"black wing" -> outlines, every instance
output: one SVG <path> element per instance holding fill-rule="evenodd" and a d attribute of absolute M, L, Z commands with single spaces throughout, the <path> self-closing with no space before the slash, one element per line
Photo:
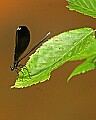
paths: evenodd
<path fill-rule="evenodd" d="M 16 44 L 15 48 L 14 57 L 14 61 L 18 61 L 19 57 L 21 56 L 28 46 L 30 41 L 30 33 L 27 27 L 25 26 L 20 26 L 17 28 L 16 35 L 16 39 L 15 43 L 16 41 L 15 45 Z"/>

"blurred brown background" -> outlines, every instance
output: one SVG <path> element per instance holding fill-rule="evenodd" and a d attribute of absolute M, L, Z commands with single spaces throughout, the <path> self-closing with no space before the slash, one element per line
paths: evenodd
<path fill-rule="evenodd" d="M 96 24 L 96 20 L 90 17 L 81 14 L 74 11 L 70 11 L 65 7 L 69 4 L 64 0 L 0 0 L 0 57 L 0 67 L 1 65 L 0 74 L 0 120 L 38 120 L 96 120 L 96 70 L 92 71 L 73 77 L 68 84 L 66 80 L 74 68 L 82 62 L 82 61 L 69 62 L 64 65 L 56 70 L 52 72 L 50 80 L 27 88 L 21 89 L 10 89 L 10 86 L 14 84 L 16 77 L 17 76 L 15 72 L 11 72 L 9 66 L 13 64 L 13 57 L 15 42 L 15 34 L 16 28 L 20 25 L 24 25 L 28 26 L 31 32 L 31 42 L 28 50 L 38 42 L 46 33 L 50 31 L 51 35 L 50 37 L 60 33 L 67 30 L 79 28 L 84 27 L 91 27 L 95 29 Z M 22 62 L 26 62 L 28 59 L 28 57 L 22 61 Z"/>

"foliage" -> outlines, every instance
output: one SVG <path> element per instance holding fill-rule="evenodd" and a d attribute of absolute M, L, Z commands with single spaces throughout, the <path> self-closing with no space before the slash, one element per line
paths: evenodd
<path fill-rule="evenodd" d="M 10 88 L 20 88 L 27 87 L 40 82 L 43 82 L 49 79 L 50 77 L 51 72 L 59 67 L 68 61 L 79 60 L 86 59 L 86 61 L 77 67 L 72 73 L 69 77 L 68 80 L 75 75 L 79 74 L 84 73 L 87 71 L 92 70 L 96 68 L 96 48 L 95 31 L 91 28 L 81 28 L 79 29 L 71 30 L 60 34 L 55 36 L 47 41 L 41 47 L 37 49 L 35 53 L 30 56 L 30 58 L 26 64 L 19 73 L 18 79 L 16 80 L 15 85 Z M 94 18 L 96 18 L 96 0 L 66 0 L 68 1 L 70 5 L 66 7 L 68 7 L 71 10 L 75 10 L 86 15 L 88 15 Z"/>

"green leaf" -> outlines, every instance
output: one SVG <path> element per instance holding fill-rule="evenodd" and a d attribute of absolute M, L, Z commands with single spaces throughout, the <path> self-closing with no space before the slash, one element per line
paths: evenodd
<path fill-rule="evenodd" d="M 75 10 L 86 15 L 90 16 L 94 18 L 96 18 L 96 0 L 66 0 L 68 1 L 70 5 L 68 6 L 67 7 L 71 10 Z"/>
<path fill-rule="evenodd" d="M 84 50 L 74 56 L 72 57 L 71 57 L 70 61 L 77 60 L 81 60 L 87 58 L 92 55 L 96 55 L 96 41 L 93 37 L 94 42 L 92 42 L 88 45 L 90 46 L 88 46 L 83 49 Z M 90 38 L 91 40 L 93 39 L 91 38 Z"/>
<path fill-rule="evenodd" d="M 87 71 L 92 70 L 96 68 L 96 63 L 95 65 L 96 61 L 95 62 L 96 58 L 96 55 L 94 57 L 94 55 L 89 58 L 83 63 L 76 68 L 75 69 L 69 77 L 67 81 L 71 80 L 69 79 L 78 74 L 85 73 Z"/>
<path fill-rule="evenodd" d="M 27 63 L 25 68 L 24 66 L 21 71 L 20 73 L 19 71 L 19 75 L 17 80 L 16 81 L 15 85 L 11 87 L 20 88 L 27 87 L 40 82 L 44 82 L 46 80 L 50 78 L 50 73 L 54 70 L 58 68 L 58 67 L 62 65 L 76 56 L 78 56 L 78 60 L 82 58 L 77 55 L 79 55 L 85 51 L 90 45 L 90 44 L 94 43 L 95 39 L 93 38 L 95 38 L 94 34 L 94 30 L 90 28 L 82 28 L 80 29 L 73 30 L 66 32 L 62 33 L 56 36 L 55 36 L 46 42 L 39 48 L 37 49 L 35 53 L 30 56 L 30 58 Z M 85 57 L 87 58 L 88 56 L 86 53 Z M 73 58 L 72 60 L 74 60 Z"/>

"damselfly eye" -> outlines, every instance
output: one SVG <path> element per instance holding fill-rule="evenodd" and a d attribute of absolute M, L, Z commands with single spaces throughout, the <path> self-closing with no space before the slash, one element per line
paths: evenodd
<path fill-rule="evenodd" d="M 14 70 L 14 66 L 10 66 L 11 71 L 13 71 Z"/>

